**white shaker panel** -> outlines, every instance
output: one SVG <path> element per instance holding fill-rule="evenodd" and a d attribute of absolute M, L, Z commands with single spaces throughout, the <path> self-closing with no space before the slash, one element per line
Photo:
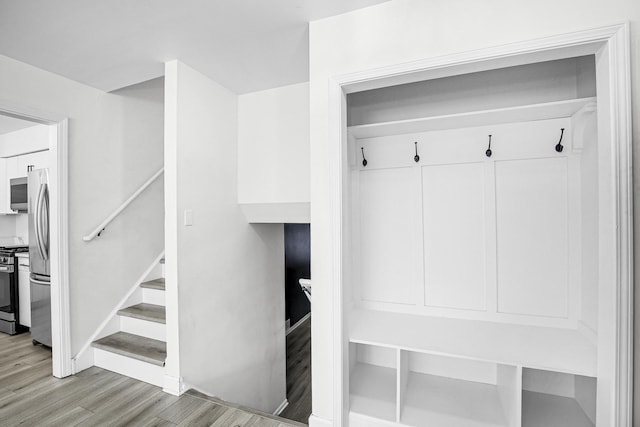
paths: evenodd
<path fill-rule="evenodd" d="M 415 201 L 416 182 L 413 168 L 394 168 L 390 169 L 364 170 L 360 172 L 360 230 L 361 264 L 361 296 L 363 300 L 409 304 L 415 304 L 415 296 L 417 271 L 415 250 L 415 235 L 417 228 Z"/>
<path fill-rule="evenodd" d="M 484 310 L 486 306 L 486 269 L 484 163 L 468 163 L 423 167 L 423 182 L 424 259 L 425 273 L 425 305 L 462 309 Z"/>
<path fill-rule="evenodd" d="M 505 313 L 568 318 L 568 220 L 567 159 L 563 157 L 553 158 L 496 162 L 496 194 L 498 285 L 498 311 Z"/>

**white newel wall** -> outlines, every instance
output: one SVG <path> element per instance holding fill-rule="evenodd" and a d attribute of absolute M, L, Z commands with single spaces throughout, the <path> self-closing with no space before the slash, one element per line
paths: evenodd
<path fill-rule="evenodd" d="M 282 224 L 254 225 L 248 224 L 238 205 L 237 167 L 238 96 L 180 62 L 173 61 L 166 64 L 167 101 L 166 116 L 166 151 L 167 209 L 166 271 L 168 344 L 167 374 L 170 382 L 183 380 L 184 384 L 217 397 L 268 412 L 274 412 L 286 400 L 284 296 L 284 248 Z M 185 211 L 192 211 L 192 225 L 184 225 Z"/>
<path fill-rule="evenodd" d="M 332 181 L 336 170 L 331 168 L 332 144 L 337 135 L 329 134 L 329 79 L 345 74 L 427 58 L 431 58 L 612 24 L 632 19 L 632 52 L 637 51 L 638 35 L 633 29 L 640 17 L 640 3 L 624 0 L 605 5 L 597 1 L 580 2 L 572 0 L 558 3 L 546 1 L 523 5 L 502 1 L 490 7 L 471 1 L 453 3 L 441 1 L 427 4 L 416 0 L 398 0 L 391 2 L 312 23 L 310 32 L 311 164 L 312 269 L 316 285 L 312 309 L 314 313 L 313 336 L 313 410 L 312 425 L 329 425 L 340 417 L 334 406 L 334 380 L 337 376 L 337 367 L 333 365 L 333 337 L 338 327 L 334 322 L 334 265 L 327 260 L 334 260 L 334 244 L 331 240 Z M 420 206 L 414 206 L 417 196 L 410 200 L 408 195 L 420 180 L 419 168 L 412 167 L 413 172 L 391 167 L 386 171 L 380 171 L 378 176 L 371 170 L 361 174 L 371 176 L 364 179 L 362 203 L 374 206 L 387 196 L 392 202 L 376 217 L 361 218 L 360 226 L 375 226 L 375 221 L 384 221 L 384 215 L 394 216 L 393 211 L 402 211 L 405 216 L 396 226 L 397 234 L 385 236 L 385 230 L 378 230 L 379 235 L 362 237 L 376 246 L 375 239 L 386 240 L 389 246 L 386 250 L 400 255 L 391 259 L 395 270 L 399 275 L 398 287 L 391 294 L 375 280 L 384 280 L 383 276 L 365 272 L 353 271 L 354 281 L 364 282 L 364 278 L 357 275 L 372 274 L 365 288 L 345 289 L 347 295 L 352 292 L 354 300 L 359 301 L 364 296 L 368 297 L 367 304 L 381 308 L 381 304 L 393 304 L 399 306 L 418 291 L 418 301 L 422 298 L 429 299 L 436 307 L 427 307 L 420 310 L 433 312 L 437 310 L 442 317 L 452 316 L 451 304 L 456 305 L 456 314 L 462 311 L 472 313 L 482 307 L 482 300 L 490 310 L 491 295 L 498 295 L 494 309 L 496 313 L 516 324 L 547 323 L 549 327 L 572 326 L 592 337 L 578 341 L 588 349 L 596 332 L 597 320 L 594 315 L 598 294 L 594 287 L 594 260 L 597 255 L 592 248 L 597 247 L 597 238 L 590 234 L 591 241 L 580 242 L 581 254 L 570 250 L 562 262 L 563 253 L 551 251 L 540 253 L 532 249 L 530 254 L 555 266 L 546 271 L 547 277 L 529 277 L 531 281 L 543 279 L 551 280 L 542 287 L 546 293 L 555 297 L 551 305 L 537 303 L 524 307 L 519 297 L 522 290 L 508 287 L 527 284 L 509 285 L 501 291 L 498 278 L 508 281 L 513 272 L 497 267 L 493 277 L 487 266 L 493 266 L 490 259 L 474 260 L 468 266 L 476 272 L 483 272 L 484 282 L 471 286 L 465 279 L 472 274 L 466 271 L 456 271 L 455 281 L 447 285 L 462 287 L 475 296 L 463 298 L 452 297 L 447 286 L 440 286 L 435 283 L 423 288 L 425 295 L 420 295 L 420 287 L 410 286 L 423 279 L 419 269 L 414 269 L 417 256 L 404 245 L 400 247 L 393 240 L 415 236 L 415 228 L 406 224 L 419 219 L 414 217 Z M 513 176 L 515 161 L 528 162 L 521 172 L 535 173 L 531 170 L 535 162 L 557 178 L 566 181 L 567 191 L 562 191 L 553 185 L 555 180 L 528 180 L 525 174 L 518 174 L 519 179 L 530 182 L 535 193 L 550 191 L 563 207 L 550 209 L 543 207 L 538 214 L 550 216 L 565 213 L 566 220 L 561 220 L 543 232 L 550 233 L 562 244 L 570 246 L 576 242 L 569 237 L 594 226 L 599 220 L 589 213 L 598 202 L 598 196 L 589 190 L 579 191 L 571 185 L 579 182 L 582 187 L 592 186 L 597 169 L 597 152 L 588 146 L 588 137 L 578 165 L 570 159 L 571 153 L 565 152 L 562 158 L 519 160 L 513 157 L 500 162 L 496 160 L 494 169 L 488 171 L 484 163 L 474 165 L 474 160 L 465 161 L 463 165 L 437 165 L 422 167 L 422 177 L 431 175 L 461 177 L 453 169 L 466 169 L 462 179 L 445 179 L 448 189 L 429 188 L 425 190 L 430 197 L 445 197 L 450 191 L 462 191 L 467 197 L 454 201 L 456 208 L 482 210 L 485 221 L 492 215 L 505 217 L 501 227 L 508 230 L 511 211 L 519 207 L 513 199 L 506 204 L 497 202 L 495 210 L 487 209 L 487 201 L 492 196 L 484 193 L 480 198 L 477 192 L 492 180 L 496 183 L 496 192 L 514 192 L 503 178 Z M 524 408 L 518 408 L 518 402 L 509 402 L 503 390 L 516 390 L 522 387 L 521 380 L 522 372 L 512 372 L 509 363 L 505 360 L 495 368 L 503 374 L 497 376 L 507 383 L 496 386 L 503 406 L 514 408 L 510 413 L 513 419 L 518 419 Z M 478 232 L 478 224 L 465 224 L 462 229 L 448 230 L 461 236 L 473 236 L 472 241 L 477 247 L 496 245 L 508 248 L 518 242 L 510 241 L 507 233 L 483 234 Z M 387 118 L 394 105 L 374 106 L 362 107 L 349 117 L 349 123 L 357 125 L 377 122 L 378 118 L 369 121 L 359 118 L 369 114 Z M 389 399 L 399 399 L 396 390 L 402 395 L 406 383 L 405 366 L 413 366 L 402 353 L 405 349 L 398 343 L 400 354 L 394 367 L 382 367 L 397 370 L 397 385 Z M 589 79 L 590 71 L 584 69 L 573 77 L 575 97 L 592 96 L 582 83 Z M 409 189 L 399 183 L 397 191 L 389 188 L 371 191 L 375 183 L 385 180 L 384 174 L 396 174 L 398 182 L 408 183 Z M 574 393 L 576 402 L 585 402 L 587 416 L 594 416 L 589 403 L 593 393 L 593 385 L 589 385 L 585 398 L 579 386 Z M 418 235 L 431 235 L 437 240 L 440 233 L 448 233 L 425 223 L 426 227 Z M 423 270 L 422 275 L 442 276 L 437 267 L 450 268 L 432 260 L 434 269 L 430 272 Z M 640 84 L 637 74 L 633 74 L 634 102 L 637 102 Z M 428 213 L 434 223 L 447 213 L 436 209 Z M 570 93 L 553 89 L 553 93 L 559 96 L 557 101 L 574 98 Z M 411 162 L 413 144 L 410 140 L 405 157 Z M 577 374 L 572 380 L 577 384 L 590 383 Z M 632 67 L 638 68 L 639 57 L 632 53 Z M 371 157 L 367 156 L 370 165 L 375 164 L 375 152 L 369 149 Z M 593 360 L 583 365 L 588 367 L 589 375 L 593 374 Z M 350 157 L 360 159 L 358 151 L 351 150 Z M 561 293 L 550 282 L 562 283 Z M 540 402 L 534 400 L 524 406 L 531 408 Z M 468 257 L 466 250 L 459 250 L 459 257 Z M 640 126 L 635 122 L 634 131 L 637 137 Z M 576 217 L 571 215 L 574 209 L 582 213 Z M 381 418 L 393 418 L 389 412 Z M 429 245 L 424 245 L 424 251 L 429 252 Z M 414 196 L 420 195 L 420 191 L 413 191 Z M 371 253 L 370 257 L 385 256 Z M 535 230 L 526 230 L 531 236 Z M 478 298 L 484 292 L 486 299 Z M 353 216 L 359 215 L 355 207 Z M 509 256 L 509 250 L 505 249 L 505 256 Z M 348 396 L 344 402 L 348 407 Z M 379 299 L 389 299 L 383 303 Z"/>

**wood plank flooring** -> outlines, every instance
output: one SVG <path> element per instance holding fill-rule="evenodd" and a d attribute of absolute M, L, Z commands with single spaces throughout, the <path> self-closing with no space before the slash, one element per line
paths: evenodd
<path fill-rule="evenodd" d="M 279 415 L 282 417 L 304 423 L 307 423 L 312 411 L 311 402 L 311 317 L 301 324 L 287 336 L 287 398 L 290 405 Z"/>
<path fill-rule="evenodd" d="M 0 333 L 0 426 L 58 426 L 62 427 L 81 426 L 203 426 L 226 427 L 299 427 L 300 424 L 277 417 L 260 414 L 193 394 L 185 394 L 179 397 L 164 393 L 160 388 L 108 371 L 95 367 L 85 370 L 77 375 L 62 379 L 52 378 L 50 350 L 39 346 L 33 347 L 29 333 L 12 336 Z"/>

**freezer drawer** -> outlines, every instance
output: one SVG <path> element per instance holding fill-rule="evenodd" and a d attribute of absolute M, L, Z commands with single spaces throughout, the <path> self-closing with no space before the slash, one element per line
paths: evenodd
<path fill-rule="evenodd" d="M 31 288 L 31 334 L 33 339 L 44 345 L 51 347 L 52 343 L 51 332 L 51 302 L 50 283 L 32 279 L 30 284 Z"/>

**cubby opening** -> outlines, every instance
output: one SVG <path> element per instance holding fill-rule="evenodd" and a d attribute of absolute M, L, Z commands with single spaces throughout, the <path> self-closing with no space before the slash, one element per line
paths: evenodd
<path fill-rule="evenodd" d="M 397 403 L 396 393 L 397 367 L 397 350 L 392 348 L 355 343 L 351 343 L 349 355 L 350 359 L 349 380 L 350 409 L 352 413 L 388 421 L 396 421 Z"/>
<path fill-rule="evenodd" d="M 518 417 L 518 393 L 520 385 L 518 371 L 516 367 L 486 362 L 412 352 L 402 351 L 399 372 L 400 412 L 400 424 L 418 427 L 429 425 L 444 427 L 464 426 L 469 427 L 507 427 L 514 426 Z"/>
<path fill-rule="evenodd" d="M 525 368 L 523 372 L 522 389 L 522 427 L 594 427 L 596 419 L 596 405 L 597 383 L 596 378 L 563 373 Z"/>

